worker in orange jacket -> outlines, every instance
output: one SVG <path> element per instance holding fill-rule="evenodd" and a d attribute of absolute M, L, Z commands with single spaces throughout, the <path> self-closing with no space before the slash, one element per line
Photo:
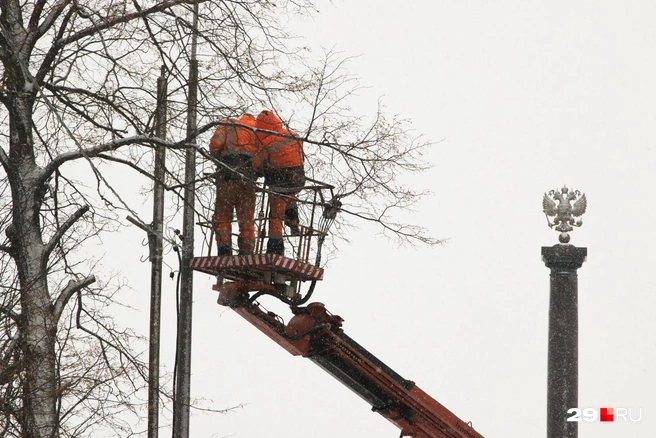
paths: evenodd
<path fill-rule="evenodd" d="M 257 120 L 258 136 L 263 146 L 262 153 L 262 167 L 265 179 L 265 183 L 272 192 L 269 197 L 270 210 L 269 215 L 269 239 L 267 243 L 267 253 L 284 255 L 283 228 L 283 220 L 290 229 L 291 234 L 298 234 L 298 210 L 295 197 L 305 184 L 304 159 L 303 155 L 302 142 L 295 133 L 284 128 L 281 121 L 273 112 L 265 110 L 258 115 Z M 272 132 L 262 132 L 258 130 L 274 131 Z"/>
<path fill-rule="evenodd" d="M 217 173 L 217 189 L 215 219 L 215 228 L 218 252 L 219 256 L 232 255 L 232 242 L 231 242 L 233 211 L 236 213 L 239 230 L 238 243 L 239 255 L 252 254 L 255 246 L 255 233 L 254 218 L 256 198 L 255 191 L 255 184 L 258 174 L 258 168 L 260 164 L 262 146 L 257 135 L 253 129 L 256 125 L 256 119 L 250 114 L 245 114 L 237 120 L 224 119 L 224 123 L 217 127 L 209 144 L 210 154 L 219 161 Z"/>

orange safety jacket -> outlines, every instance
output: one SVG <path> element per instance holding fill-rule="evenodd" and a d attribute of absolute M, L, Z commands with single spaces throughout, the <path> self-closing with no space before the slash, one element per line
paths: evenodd
<path fill-rule="evenodd" d="M 245 114 L 237 120 L 231 119 L 225 119 L 222 121 L 229 124 L 220 124 L 216 129 L 210 141 L 209 146 L 210 153 L 214 156 L 220 159 L 232 156 L 240 156 L 249 157 L 252 162 L 252 167 L 257 168 L 260 166 L 262 157 L 262 144 L 259 138 L 253 129 L 257 126 L 257 120 L 250 114 Z"/>
<path fill-rule="evenodd" d="M 263 146 L 263 156 L 259 161 L 266 161 L 269 168 L 280 169 L 303 166 L 304 161 L 303 154 L 303 144 L 301 140 L 297 138 L 289 138 L 298 136 L 295 132 L 283 128 L 281 120 L 272 112 L 264 110 L 257 116 L 257 128 L 269 131 L 275 131 L 285 136 L 282 136 L 266 132 L 258 132 L 257 134 Z"/>

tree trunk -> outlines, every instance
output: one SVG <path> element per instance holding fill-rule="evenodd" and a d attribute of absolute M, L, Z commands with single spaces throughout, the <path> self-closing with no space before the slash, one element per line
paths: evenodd
<path fill-rule="evenodd" d="M 23 390 L 23 417 L 26 436 L 37 438 L 53 438 L 58 436 L 58 417 L 56 411 L 56 361 L 55 350 L 57 322 L 54 318 L 53 307 L 47 284 L 47 264 L 39 221 L 39 202 L 36 198 L 41 189 L 37 184 L 38 169 L 34 162 L 24 158 L 17 168 L 21 175 L 12 189 L 14 210 L 13 215 L 16 234 L 16 262 L 20 283 L 21 307 L 21 343 L 25 360 L 25 378 Z"/>
<path fill-rule="evenodd" d="M 56 356 L 55 351 L 57 323 L 47 285 L 47 262 L 39 218 L 44 184 L 41 180 L 42 170 L 37 166 L 34 154 L 32 115 L 34 100 L 33 84 L 26 79 L 22 84 L 15 83 L 16 96 L 9 102 L 10 140 L 9 170 L 12 194 L 14 231 L 12 244 L 20 283 L 21 307 L 21 347 L 23 351 L 25 379 L 23 389 L 23 424 L 25 436 L 36 438 L 58 438 L 57 391 Z"/>
<path fill-rule="evenodd" d="M 25 311 L 25 324 L 23 330 L 23 349 L 26 360 L 25 369 L 25 381 L 23 391 L 25 431 L 27 437 L 42 438 L 54 438 L 59 436 L 58 429 L 58 416 L 56 410 L 57 395 L 56 386 L 57 385 L 55 347 L 56 322 L 53 321 L 49 297 L 44 280 L 36 279 L 27 292 L 22 288 L 22 304 Z"/>

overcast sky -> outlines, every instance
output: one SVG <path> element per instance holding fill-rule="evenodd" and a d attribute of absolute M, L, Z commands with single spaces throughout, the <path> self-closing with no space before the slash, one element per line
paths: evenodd
<path fill-rule="evenodd" d="M 549 271 L 541 260 L 540 247 L 557 244 L 557 233 L 548 228 L 541 207 L 543 193 L 566 186 L 587 193 L 588 205 L 583 227 L 572 232 L 572 244 L 588 247 L 588 258 L 579 272 L 579 407 L 642 407 L 641 423 L 580 423 L 579 438 L 653 438 L 656 433 L 656 344 L 652 314 L 656 310 L 654 204 L 656 141 L 656 3 L 645 1 L 504 1 L 412 2 L 360 0 L 323 7 L 316 19 L 294 24 L 313 47 L 333 47 L 347 55 L 359 55 L 348 67 L 369 88 L 361 93 L 363 108 L 373 108 L 381 95 L 390 112 L 412 119 L 414 129 L 436 143 L 426 157 L 435 167 L 415 180 L 417 185 L 434 193 L 419 206 L 415 219 L 448 243 L 434 248 L 398 248 L 375 234 L 380 231 L 363 223 L 329 266 L 313 297 L 344 318 L 344 331 L 406 379 L 411 380 L 486 437 L 522 438 L 546 436 L 546 401 Z M 195 413 L 191 423 L 192 437 L 269 437 L 273 438 L 398 437 L 399 431 L 346 388 L 308 360 L 292 356 L 230 310 L 217 305 L 211 277 L 197 273 L 195 285 L 192 395 L 211 399 L 218 409 L 244 403 L 244 407 L 221 417 Z M 172 317 L 171 293 L 164 302 L 164 318 Z M 161 352 L 172 357 L 172 337 Z"/>

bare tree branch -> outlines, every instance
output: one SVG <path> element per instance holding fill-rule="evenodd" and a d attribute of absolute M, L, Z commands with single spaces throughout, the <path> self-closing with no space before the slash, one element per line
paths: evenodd
<path fill-rule="evenodd" d="M 96 280 L 95 276 L 91 275 L 83 279 L 78 281 L 70 280 L 66 287 L 60 292 L 54 304 L 53 311 L 54 318 L 58 320 L 64 308 L 67 304 L 71 297 L 82 289 L 94 283 Z"/>
<path fill-rule="evenodd" d="M 115 26 L 119 24 L 123 24 L 136 19 L 140 19 L 154 14 L 163 12 L 176 6 L 184 4 L 202 3 L 207 0 L 192 1 L 188 0 L 171 0 L 169 1 L 163 1 L 149 8 L 140 10 L 135 12 L 123 15 L 118 15 L 114 17 L 107 17 L 99 23 L 95 23 L 91 26 L 85 29 L 81 30 L 66 38 L 57 41 L 56 46 L 61 47 Z M 77 12 L 87 19 L 92 11 L 88 10 L 83 13 L 81 9 Z"/>
<path fill-rule="evenodd" d="M 148 136 L 140 135 L 138 136 L 121 138 L 111 142 L 84 149 L 63 153 L 58 156 L 53 158 L 43 170 L 41 180 L 46 181 L 60 166 L 66 162 L 82 158 L 90 158 L 95 157 L 102 153 L 116 150 L 122 147 L 137 144 L 146 144 L 167 146 L 171 148 L 176 148 L 178 144 L 173 144 L 154 137 Z"/>
<path fill-rule="evenodd" d="M 62 0 L 53 6 L 40 24 L 39 25 L 39 20 L 44 7 L 47 2 L 45 0 L 41 0 L 35 3 L 32 15 L 30 19 L 29 27 L 31 38 L 31 43 L 32 43 L 45 34 L 47 31 L 71 2 L 71 0 Z"/>
<path fill-rule="evenodd" d="M 58 228 L 45 246 L 44 251 L 44 257 L 48 257 L 53 250 L 60 242 L 65 233 L 91 208 L 87 205 L 84 205 L 76 211 L 62 224 Z"/>

